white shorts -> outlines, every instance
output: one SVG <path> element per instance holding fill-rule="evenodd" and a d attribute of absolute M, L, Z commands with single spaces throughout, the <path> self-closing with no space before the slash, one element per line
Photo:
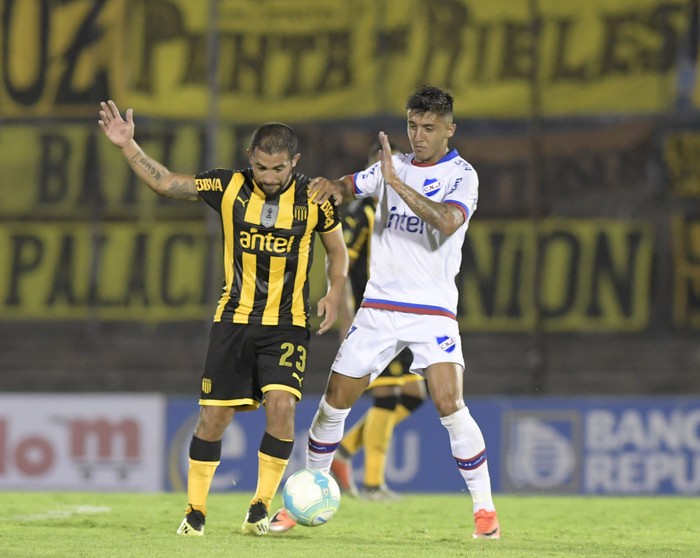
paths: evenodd
<path fill-rule="evenodd" d="M 360 378 L 370 375 L 370 381 L 374 380 L 399 353 L 407 346 L 414 356 L 410 368 L 411 372 L 423 375 L 426 368 L 432 364 L 449 362 L 454 363 L 464 369 L 464 361 L 458 325 L 456 320 L 443 316 L 421 315 L 369 308 L 359 308 L 348 334 L 341 345 L 332 366 L 332 370 L 343 375 L 355 378 Z"/>

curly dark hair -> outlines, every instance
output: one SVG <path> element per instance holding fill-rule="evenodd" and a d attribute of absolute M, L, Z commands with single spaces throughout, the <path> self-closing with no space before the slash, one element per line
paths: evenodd
<path fill-rule="evenodd" d="M 298 144 L 298 139 L 296 133 L 289 125 L 277 122 L 269 122 L 258 127 L 254 132 L 252 136 L 249 148 L 251 152 L 256 148 L 268 154 L 273 154 L 287 152 L 292 157 L 297 154 Z"/>
<path fill-rule="evenodd" d="M 407 110 L 412 110 L 421 113 L 430 112 L 439 116 L 451 116 L 453 113 L 453 104 L 454 100 L 451 94 L 434 86 L 425 85 L 420 88 L 408 98 L 405 108 Z"/>

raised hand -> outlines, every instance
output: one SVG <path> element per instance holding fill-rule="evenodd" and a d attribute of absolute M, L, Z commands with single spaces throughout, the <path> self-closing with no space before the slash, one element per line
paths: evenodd
<path fill-rule="evenodd" d="M 133 119 L 133 109 L 129 108 L 126 112 L 126 121 L 122 118 L 116 105 L 111 99 L 110 101 L 100 103 L 101 109 L 99 113 L 100 117 L 98 124 L 107 137 L 112 143 L 121 148 L 125 147 L 133 140 L 135 127 Z"/>
<path fill-rule="evenodd" d="M 379 139 L 382 146 L 381 161 L 381 168 L 383 176 L 386 182 L 391 186 L 396 176 L 393 164 L 391 147 L 389 142 L 388 135 L 382 131 L 383 132 L 379 132 Z"/>

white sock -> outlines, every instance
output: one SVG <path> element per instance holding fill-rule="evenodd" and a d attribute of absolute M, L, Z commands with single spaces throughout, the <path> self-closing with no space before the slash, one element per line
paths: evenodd
<path fill-rule="evenodd" d="M 486 451 L 484 438 L 476 422 L 466 407 L 448 416 L 439 419 L 448 432 L 453 456 L 456 460 L 459 471 L 465 482 L 473 500 L 473 511 L 475 512 L 481 508 L 491 512 L 495 510 L 491 492 L 491 486 L 486 457 Z"/>
<path fill-rule="evenodd" d="M 323 396 L 309 431 L 306 463 L 309 468 L 321 469 L 325 471 L 329 471 L 335 453 L 343 437 L 345 421 L 351 409 L 337 409 L 327 404 Z"/>

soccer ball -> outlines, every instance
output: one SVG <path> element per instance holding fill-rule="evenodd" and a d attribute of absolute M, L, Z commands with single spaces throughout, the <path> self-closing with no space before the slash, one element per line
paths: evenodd
<path fill-rule="evenodd" d="M 283 504 L 289 515 L 293 517 L 299 525 L 308 526 L 320 526 L 331 520 L 337 512 L 340 502 L 340 489 L 335 480 L 326 472 L 316 469 L 305 468 L 296 472 L 287 479 L 283 489 Z"/>

